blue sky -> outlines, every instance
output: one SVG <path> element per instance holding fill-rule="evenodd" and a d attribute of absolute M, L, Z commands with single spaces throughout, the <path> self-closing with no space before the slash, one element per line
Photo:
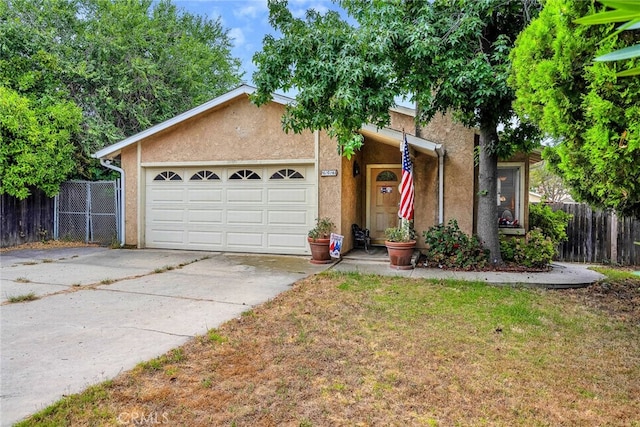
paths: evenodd
<path fill-rule="evenodd" d="M 267 34 L 276 34 L 268 21 L 268 9 L 266 0 L 173 0 L 174 4 L 190 13 L 206 17 L 213 20 L 220 16 L 222 25 L 229 30 L 229 35 L 233 40 L 234 47 L 232 51 L 233 56 L 242 60 L 242 68 L 245 73 L 244 79 L 247 83 L 252 84 L 252 75 L 255 70 L 252 60 L 253 54 L 261 49 L 263 37 Z M 295 17 L 304 17 L 306 10 L 312 8 L 322 13 L 330 10 L 340 10 L 331 0 L 289 0 L 289 8 Z"/>
<path fill-rule="evenodd" d="M 268 13 L 267 0 L 171 0 L 175 5 L 191 14 L 203 16 L 213 20 L 220 16 L 223 27 L 229 30 L 229 35 L 233 42 L 232 55 L 242 61 L 242 69 L 245 73 L 244 81 L 253 86 L 252 76 L 256 68 L 252 62 L 252 58 L 255 52 L 260 51 L 262 47 L 262 40 L 266 34 L 277 34 L 268 21 Z M 295 17 L 303 18 L 308 9 L 314 9 L 320 13 L 324 13 L 330 10 L 340 11 L 345 19 L 347 14 L 331 0 L 289 0 L 289 9 Z M 396 104 L 414 108 L 412 103 L 397 96 Z M 294 97 L 296 93 L 287 93 L 286 95 Z M 353 19 L 347 18 L 353 23 Z"/>

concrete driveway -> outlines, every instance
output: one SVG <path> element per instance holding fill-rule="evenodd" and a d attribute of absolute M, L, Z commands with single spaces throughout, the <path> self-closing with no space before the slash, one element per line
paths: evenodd
<path fill-rule="evenodd" d="M 329 267 L 310 264 L 307 257 L 298 257 L 158 250 L 128 250 L 84 247 L 38 251 L 16 251 L 0 254 L 1 381 L 0 390 L 1 426 L 7 426 L 47 406 L 64 395 L 79 392 L 88 386 L 116 376 L 119 372 L 133 368 L 137 363 L 156 357 L 198 335 L 225 322 L 287 290 L 295 281 Z M 32 293 L 40 299 L 26 302 L 8 303 L 9 298 L 23 296 Z"/>

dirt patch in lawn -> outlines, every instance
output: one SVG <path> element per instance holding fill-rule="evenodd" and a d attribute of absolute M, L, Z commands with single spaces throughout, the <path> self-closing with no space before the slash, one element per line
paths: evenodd
<path fill-rule="evenodd" d="M 27 249 L 34 250 L 42 250 L 62 248 L 85 247 L 96 247 L 101 245 L 88 243 L 71 241 L 51 240 L 46 241 L 42 241 L 26 243 L 20 245 L 0 248 L 0 253 Z"/>
<path fill-rule="evenodd" d="M 597 308 L 607 313 L 613 318 L 618 320 L 636 325 L 640 328 L 640 277 L 621 277 L 614 280 L 607 278 L 597 282 L 587 288 L 568 290 L 564 293 L 569 297 L 589 307 Z M 633 270 L 627 269 L 619 269 L 619 271 L 625 272 L 631 274 Z"/>
<path fill-rule="evenodd" d="M 80 396 L 71 396 L 24 424 L 73 425 L 132 425 L 144 418 L 148 424 L 164 422 L 168 425 L 203 426 L 286 426 L 525 425 L 639 425 L 640 410 L 640 328 L 614 319 L 572 292 L 496 287 L 475 283 L 433 281 L 351 274 L 320 274 L 296 283 L 291 290 L 208 333 L 105 384 L 93 387 Z M 594 291 L 580 295 L 588 300 Z"/>

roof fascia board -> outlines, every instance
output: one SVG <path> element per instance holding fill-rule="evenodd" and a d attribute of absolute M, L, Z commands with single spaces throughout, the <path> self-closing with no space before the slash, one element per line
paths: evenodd
<path fill-rule="evenodd" d="M 410 134 L 406 134 L 407 142 L 417 150 L 426 154 L 441 156 L 445 153 L 444 152 L 442 145 Z M 364 124 L 361 129 L 369 132 L 376 133 L 382 136 L 390 139 L 397 140 L 399 145 L 402 140 L 402 132 L 387 128 L 379 128 L 371 124 Z"/>

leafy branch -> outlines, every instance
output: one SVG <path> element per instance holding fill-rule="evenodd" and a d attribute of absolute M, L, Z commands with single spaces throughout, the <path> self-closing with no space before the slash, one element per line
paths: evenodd
<path fill-rule="evenodd" d="M 604 40 L 616 36 L 623 31 L 640 29 L 640 0 L 599 0 L 600 3 L 614 10 L 604 11 L 577 19 L 574 22 L 581 25 L 591 25 L 608 24 L 620 22 L 626 22 Z M 640 56 L 640 43 L 632 46 L 620 49 L 610 53 L 596 57 L 594 60 L 600 62 L 607 62 L 635 58 Z M 640 67 L 635 67 L 615 74 L 619 77 L 626 77 L 640 75 Z"/>

